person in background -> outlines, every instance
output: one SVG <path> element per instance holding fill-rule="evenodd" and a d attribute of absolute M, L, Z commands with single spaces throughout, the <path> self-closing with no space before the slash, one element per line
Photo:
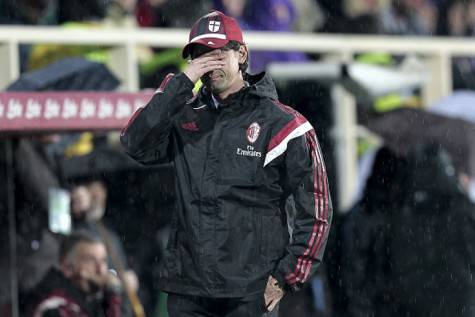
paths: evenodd
<path fill-rule="evenodd" d="M 404 184 L 405 191 L 403 208 L 392 217 L 390 238 L 391 275 L 386 281 L 393 290 L 391 305 L 394 310 L 393 316 L 425 316 L 442 317 L 451 316 L 470 317 L 475 316 L 475 284 L 473 278 L 475 263 L 475 206 L 470 200 L 467 193 L 460 182 L 458 171 L 448 152 L 438 145 L 425 145 L 414 150 L 408 157 L 407 175 Z"/>
<path fill-rule="evenodd" d="M 58 266 L 52 267 L 39 284 L 35 287 L 34 294 L 28 316 L 37 317 L 74 317 L 78 316 L 85 317 L 121 317 L 120 309 L 122 286 L 117 276 L 108 270 L 107 253 L 104 243 L 96 237 L 85 232 L 78 231 L 65 238 L 60 247 L 60 257 Z"/>
<path fill-rule="evenodd" d="M 436 34 L 439 36 L 443 36 L 464 37 L 469 38 L 475 36 L 475 1 L 471 0 L 469 1 L 456 0 L 452 1 L 442 1 L 440 5 L 437 26 L 437 30 Z M 466 89 L 471 90 L 475 90 L 475 57 L 456 56 L 452 58 L 453 88 L 455 90 L 461 90 Z"/>
<path fill-rule="evenodd" d="M 167 27 L 174 28 L 190 28 L 195 20 L 208 12 L 211 7 L 209 0 L 138 0 L 135 14 L 137 22 L 140 27 L 156 27 L 163 28 Z M 186 66 L 181 56 L 179 48 L 166 48 L 154 47 L 149 50 L 148 54 L 140 54 L 140 84 L 141 88 L 154 88 L 157 82 L 161 82 L 168 73 L 174 73 L 179 72 Z"/>
<path fill-rule="evenodd" d="M 286 32 L 293 32 L 296 21 L 298 19 L 297 12 L 291 0 L 263 0 L 259 1 L 249 1 L 242 16 L 248 25 L 250 30 L 261 31 Z M 284 62 L 301 63 L 309 60 L 305 53 L 297 51 L 258 51 L 251 54 L 250 61 L 250 69 L 254 72 L 260 72 L 266 69 L 268 64 L 273 63 L 280 63 Z"/>
<path fill-rule="evenodd" d="M 218 11 L 213 11 L 196 21 L 190 32 L 189 41 L 183 51 L 183 58 L 191 57 L 187 68 L 181 73 L 167 76 L 147 105 L 136 112 L 122 132 L 121 141 L 127 153 L 145 165 L 174 161 L 176 180 L 176 208 L 172 216 L 171 233 L 159 278 L 160 288 L 168 293 L 168 310 L 170 316 L 260 316 L 265 314 L 277 316 L 279 303 L 285 292 L 297 292 L 312 276 L 322 259 L 331 222 L 332 208 L 325 166 L 314 128 L 300 113 L 280 103 L 272 79 L 265 72 L 254 76 L 246 73 L 249 55 L 240 27 L 236 20 Z M 289 220 L 285 210 L 286 199 L 290 197 L 294 200 L 295 210 Z M 203 84 L 197 96 L 193 96 L 193 87 L 200 78 Z M 289 234 L 288 219 L 293 233 Z"/>
<path fill-rule="evenodd" d="M 142 27 L 161 27 L 184 28 L 189 28 L 195 20 L 210 9 L 210 0 L 142 0 L 138 0 L 136 14 L 137 20 Z"/>
<path fill-rule="evenodd" d="M 125 289 L 134 293 L 138 291 L 139 284 L 136 272 L 129 268 L 126 255 L 118 234 L 101 222 L 106 210 L 107 194 L 107 190 L 104 183 L 101 180 L 91 179 L 80 182 L 71 189 L 71 211 L 74 229 L 86 231 L 102 240 L 106 246 L 108 251 L 108 262 L 110 267 L 118 271 L 123 280 Z M 124 298 L 123 303 L 123 315 L 128 315 L 131 309 L 129 301 Z"/>
<path fill-rule="evenodd" d="M 56 24 L 56 0 L 2 0 L 0 3 L 0 24 L 8 24 L 15 25 L 13 24 L 32 25 L 49 25 Z"/>
<path fill-rule="evenodd" d="M 121 266 L 126 267 L 126 257 L 121 244 L 120 239 L 116 233 L 110 229 L 105 227 L 101 222 L 105 212 L 107 195 L 107 191 L 103 182 L 96 180 L 88 180 L 84 181 L 79 181 L 78 184 L 74 185 L 71 191 L 71 211 L 73 223 L 73 228 L 76 230 L 84 230 L 100 237 L 104 234 L 108 234 L 108 237 L 102 237 L 103 241 L 105 238 L 110 239 Z M 105 229 L 105 233 L 103 232 L 103 228 Z"/>
<path fill-rule="evenodd" d="M 292 1 L 288 0 L 265 0 L 257 1 L 235 0 L 216 0 L 212 3 L 217 10 L 221 10 L 226 14 L 236 18 L 245 30 L 259 31 L 292 32 L 296 21 L 298 17 L 297 12 Z M 304 62 L 308 60 L 306 54 L 301 52 L 283 51 L 255 51 L 250 56 L 250 71 L 254 73 L 260 72 L 266 69 L 267 65 L 273 62 Z"/>
<path fill-rule="evenodd" d="M 335 309 L 342 315 L 354 317 L 377 316 L 391 316 L 393 309 L 389 295 L 391 291 L 387 282 L 390 275 L 390 255 L 389 251 L 392 217 L 401 211 L 404 199 L 404 182 L 407 172 L 407 160 L 398 156 L 387 147 L 381 147 L 376 154 L 371 173 L 368 178 L 361 198 L 345 215 L 339 228 L 339 234 L 342 240 L 341 265 L 342 290 L 344 294 L 343 302 Z"/>
<path fill-rule="evenodd" d="M 379 17 L 379 29 L 381 34 L 392 35 L 424 35 L 426 36 L 434 34 L 436 30 L 437 14 L 437 7 L 431 0 L 391 0 L 389 5 L 381 10 Z"/>

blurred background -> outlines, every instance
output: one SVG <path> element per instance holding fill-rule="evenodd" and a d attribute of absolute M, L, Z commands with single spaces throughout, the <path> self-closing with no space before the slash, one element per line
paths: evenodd
<path fill-rule="evenodd" d="M 323 265 L 302 292 L 287 295 L 281 305 L 281 316 L 475 316 L 475 161 L 475 0 L 63 0 L 0 0 L 0 221 L 0 316 L 22 316 L 32 289 L 58 259 L 59 239 L 74 229 L 83 228 L 107 237 L 111 266 L 125 273 L 147 316 L 166 316 L 166 295 L 160 292 L 156 273 L 168 238 L 168 227 L 174 200 L 173 165 L 163 165 L 144 168 L 122 153 L 117 136 L 136 108 L 143 106 L 168 72 L 181 72 L 186 62 L 180 56 L 192 22 L 213 8 L 239 19 L 251 54 L 249 73 L 268 71 L 275 80 L 281 100 L 305 115 L 317 130 L 328 172 L 335 212 Z"/>

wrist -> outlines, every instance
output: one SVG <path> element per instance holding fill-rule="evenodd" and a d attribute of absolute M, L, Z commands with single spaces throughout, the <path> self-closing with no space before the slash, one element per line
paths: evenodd
<path fill-rule="evenodd" d="M 187 70 L 183 71 L 183 72 L 193 85 L 199 80 L 199 77 L 196 75 L 192 73 Z"/>
<path fill-rule="evenodd" d="M 286 282 L 284 274 L 280 273 L 278 270 L 274 270 L 274 272 L 270 274 L 276 279 L 278 285 L 284 292 L 288 293 L 292 293 L 297 291 L 301 289 L 301 285 L 300 283 L 296 283 L 291 285 Z"/>

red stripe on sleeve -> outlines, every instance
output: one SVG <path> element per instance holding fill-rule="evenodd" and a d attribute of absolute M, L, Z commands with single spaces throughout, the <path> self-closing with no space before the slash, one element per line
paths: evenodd
<path fill-rule="evenodd" d="M 173 73 L 170 73 L 166 75 L 166 76 L 162 81 L 159 87 L 156 91 L 157 92 L 163 92 L 166 87 L 174 75 Z M 122 135 L 125 133 L 135 119 L 140 113 L 144 108 L 143 107 L 138 109 L 137 110 L 132 116 L 129 120 L 124 128 L 122 129 L 121 134 Z"/>
<path fill-rule="evenodd" d="M 291 285 L 299 282 L 303 283 L 308 279 L 313 261 L 314 256 L 320 252 L 323 244 L 327 235 L 328 228 L 329 208 L 328 185 L 326 178 L 326 172 L 323 165 L 323 159 L 317 142 L 317 138 L 314 129 L 306 133 L 307 139 L 307 144 L 312 157 L 312 164 L 314 168 L 313 178 L 314 188 L 314 203 L 316 220 L 307 244 L 308 246 L 303 255 L 298 258 L 296 267 L 294 271 L 286 276 L 286 281 Z"/>
<path fill-rule="evenodd" d="M 135 119 L 140 113 L 144 108 L 142 107 L 136 110 L 136 111 L 129 120 L 124 128 L 122 129 L 121 134 L 122 135 L 124 135 L 127 130 Z"/>
<path fill-rule="evenodd" d="M 173 73 L 168 73 L 170 74 L 167 74 L 165 78 L 164 78 L 156 92 L 163 92 L 171 79 L 174 75 Z"/>

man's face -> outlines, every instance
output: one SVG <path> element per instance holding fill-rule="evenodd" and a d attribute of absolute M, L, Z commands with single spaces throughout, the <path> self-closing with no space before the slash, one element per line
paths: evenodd
<path fill-rule="evenodd" d="M 203 83 L 213 94 L 218 95 L 225 92 L 235 85 L 238 80 L 242 78 L 242 76 L 239 70 L 240 56 L 240 52 L 235 50 L 224 47 L 220 49 L 215 49 L 213 50 L 203 46 L 197 45 L 193 52 L 193 56 L 194 58 L 208 55 L 217 54 L 216 56 L 222 57 L 225 64 L 223 68 L 209 72 L 202 76 L 201 80 Z"/>
<path fill-rule="evenodd" d="M 80 219 L 85 218 L 87 213 L 91 208 L 92 204 L 92 200 L 90 192 L 86 186 L 81 185 L 73 188 L 71 192 L 71 208 L 72 216 L 76 219 Z"/>
<path fill-rule="evenodd" d="M 105 186 L 102 182 L 98 181 L 93 181 L 87 186 L 90 194 L 91 200 L 91 206 L 90 210 L 87 215 L 88 220 L 96 221 L 100 220 L 103 216 L 105 211 L 106 206 L 107 194 L 107 190 Z"/>
<path fill-rule="evenodd" d="M 105 285 L 108 273 L 107 252 L 103 243 L 96 242 L 98 243 L 81 242 L 72 250 L 63 263 L 63 271 L 67 277 L 71 279 L 81 290 L 87 293 L 91 293 L 102 289 Z"/>

